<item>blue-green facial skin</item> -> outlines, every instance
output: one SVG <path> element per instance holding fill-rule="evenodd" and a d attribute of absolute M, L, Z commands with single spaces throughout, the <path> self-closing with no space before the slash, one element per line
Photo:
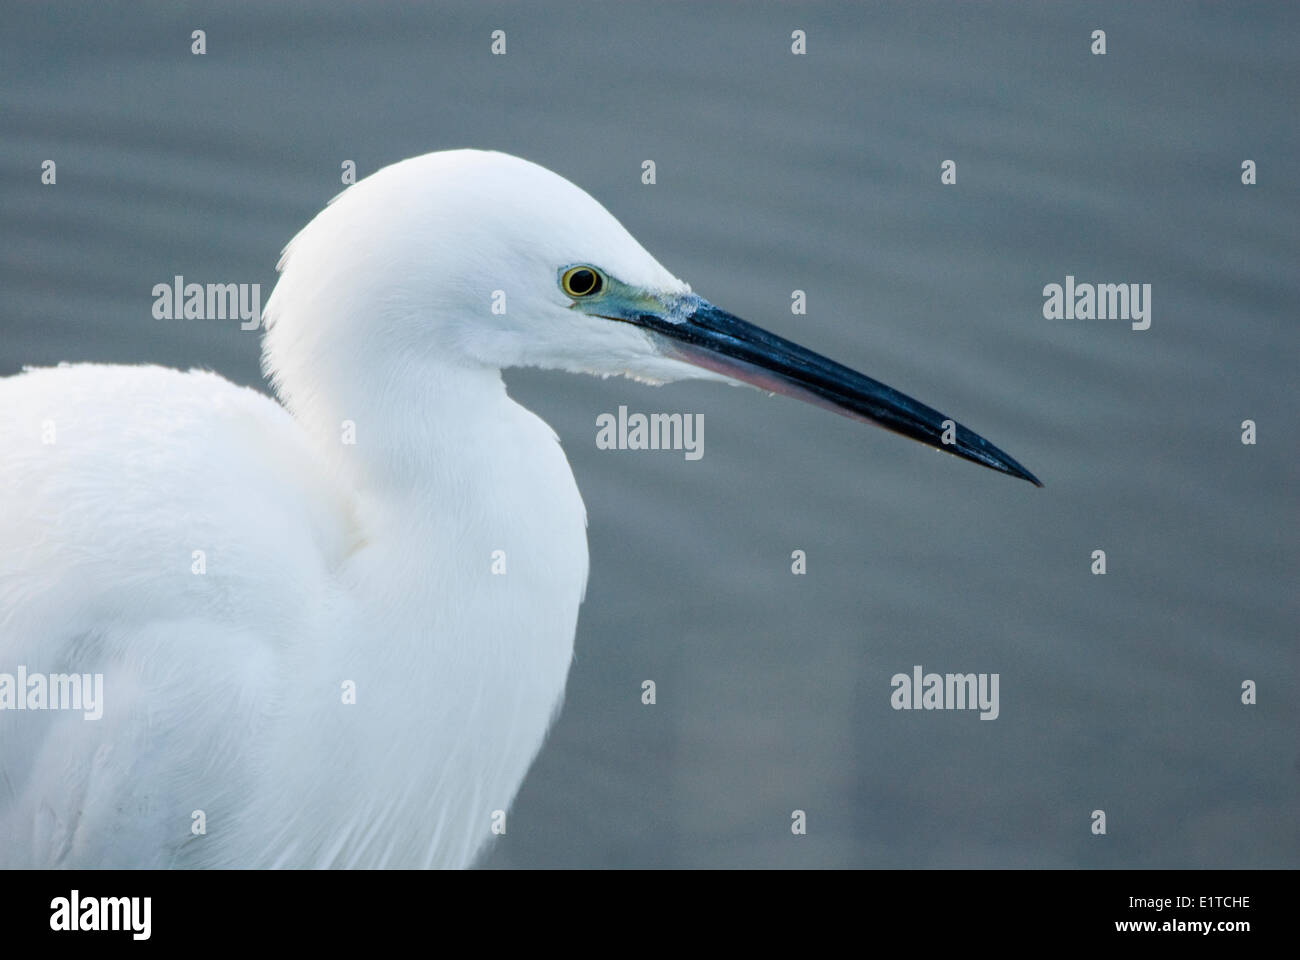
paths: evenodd
<path fill-rule="evenodd" d="M 627 322 L 646 317 L 655 317 L 672 324 L 685 323 L 704 301 L 694 294 L 663 296 L 626 284 L 593 265 L 584 263 L 563 265 L 557 272 L 557 285 L 572 301 L 569 308 L 607 319 Z M 574 268 L 588 269 L 597 274 L 602 280 L 600 289 L 594 294 L 578 297 L 564 291 L 563 276 Z"/>

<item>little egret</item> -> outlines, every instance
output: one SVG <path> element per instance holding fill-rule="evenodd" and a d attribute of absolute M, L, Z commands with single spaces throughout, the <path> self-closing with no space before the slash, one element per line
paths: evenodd
<path fill-rule="evenodd" d="M 501 369 L 528 365 L 661 383 L 694 376 L 794 395 L 1037 485 L 1035 477 L 991 443 L 909 397 L 713 306 L 663 267 L 591 196 L 546 168 L 501 153 L 454 149 L 396 162 L 346 189 L 287 245 L 263 317 L 263 367 L 281 403 L 206 371 L 86 364 L 27 370 L 0 382 L 0 864 L 12 867 L 457 867 L 471 865 L 510 805 L 561 703 L 588 572 L 585 507 L 553 431 L 506 395 Z"/>

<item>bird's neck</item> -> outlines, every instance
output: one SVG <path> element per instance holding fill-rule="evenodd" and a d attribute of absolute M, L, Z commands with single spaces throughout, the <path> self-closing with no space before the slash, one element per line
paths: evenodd
<path fill-rule="evenodd" d="M 450 493 L 468 479 L 462 463 L 482 448 L 485 436 L 498 432 L 518 408 L 508 397 L 499 370 L 487 367 L 398 360 L 395 369 L 376 371 L 363 381 L 342 382 L 340 377 L 320 386 L 287 381 L 280 384 L 279 396 L 305 431 L 322 462 L 348 491 L 408 509 L 411 502 Z"/>
<path fill-rule="evenodd" d="M 490 834 L 495 817 L 503 816 L 543 738 L 564 689 L 587 571 L 585 515 L 572 473 L 549 427 L 507 397 L 498 371 L 426 370 L 414 387 L 400 377 L 352 392 L 334 388 L 316 404 L 294 395 L 293 411 L 319 451 L 321 464 L 356 505 L 358 540 L 338 568 L 339 602 L 321 614 L 321 640 L 314 650 L 316 677 L 302 715 L 324 765 L 337 773 L 323 787 L 319 803 L 330 810 L 330 844 L 305 855 L 313 865 L 464 866 Z M 347 683 L 356 691 L 356 706 L 343 706 L 314 692 Z M 283 791 L 267 822 L 284 820 L 303 798 Z M 419 842 L 379 850 L 375 837 L 419 837 Z M 286 738 L 285 754 L 301 749 L 298 738 Z M 441 811 L 436 823 L 428 823 L 428 810 Z"/>

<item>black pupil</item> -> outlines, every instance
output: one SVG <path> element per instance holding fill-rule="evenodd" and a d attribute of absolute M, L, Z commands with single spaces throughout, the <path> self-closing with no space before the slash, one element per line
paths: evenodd
<path fill-rule="evenodd" d="M 570 275 L 569 284 L 571 292 L 577 295 L 585 295 L 594 291 L 598 284 L 597 276 L 590 270 L 582 269 L 574 272 Z"/>

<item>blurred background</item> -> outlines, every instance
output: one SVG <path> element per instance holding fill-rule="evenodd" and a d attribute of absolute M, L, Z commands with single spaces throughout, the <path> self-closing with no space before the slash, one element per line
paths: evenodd
<path fill-rule="evenodd" d="M 260 388 L 257 336 L 232 321 L 154 320 L 152 285 L 172 281 L 274 283 L 279 249 L 341 187 L 341 163 L 354 160 L 360 177 L 406 156 L 463 145 L 502 149 L 548 166 L 593 193 L 664 264 L 712 301 L 951 413 L 1039 474 L 1042 490 L 793 401 L 718 385 L 647 386 L 533 371 L 507 373 L 511 394 L 558 430 L 588 506 L 592 570 L 565 707 L 485 865 L 491 867 L 1292 867 L 1300 865 L 1296 408 L 1300 6 L 1149 3 L 1141 4 L 367 4 L 3 3 L 0 39 L 0 375 L 67 360 L 206 367 Z M 925 670 L 1000 673 L 1000 717 L 890 709 L 891 676 Z M 703 413 L 706 455 L 597 450 L 595 417 L 623 404 L 634 412 Z M 1044 320 L 1042 287 L 1077 280 L 1152 284 L 1152 328 L 1135 333 L 1124 320 Z M 807 836 L 791 835 L 792 810 L 807 811 Z M 807 315 L 791 315 L 793 289 L 807 291 Z M 1090 54 L 1092 30 L 1106 30 L 1107 54 Z M 1258 705 L 1241 704 L 1242 681 L 1258 683 Z M 506 30 L 507 55 L 489 53 L 494 29 Z M 207 54 L 190 54 L 193 29 L 206 30 Z M 807 55 L 791 55 L 793 30 L 807 31 Z M 45 159 L 57 161 L 57 186 L 40 184 Z M 794 549 L 807 551 L 807 575 L 791 575 Z M 1090 573 L 1094 549 L 1107 551 L 1107 575 Z M 1257 421 L 1258 444 L 1241 444 L 1244 419 Z M 940 185 L 942 161 L 956 162 L 957 184 Z M 1257 163 L 1258 185 L 1240 183 L 1245 159 Z M 1107 836 L 1090 833 L 1095 809 L 1107 813 Z M 657 682 L 657 705 L 640 701 L 645 679 Z M 656 162 L 656 184 L 640 182 L 645 159 Z"/>

